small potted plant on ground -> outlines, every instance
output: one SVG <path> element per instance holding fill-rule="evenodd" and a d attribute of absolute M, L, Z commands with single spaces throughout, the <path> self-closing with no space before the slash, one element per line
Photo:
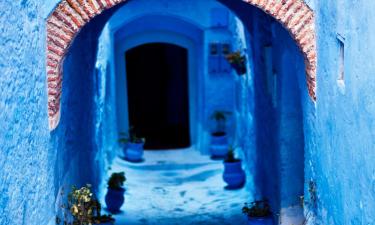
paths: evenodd
<path fill-rule="evenodd" d="M 125 199 L 124 196 L 125 190 L 123 186 L 125 181 L 126 181 L 125 173 L 124 172 L 121 172 L 117 173 L 113 173 L 108 181 L 108 188 L 107 193 L 105 197 L 105 201 L 107 206 L 107 208 L 111 213 L 115 213 L 120 211 L 120 209 L 123 204 Z"/>
<path fill-rule="evenodd" d="M 230 63 L 231 67 L 235 70 L 238 75 L 242 75 L 246 73 L 246 58 L 243 54 L 242 56 L 240 51 L 237 51 L 226 55 L 226 58 L 229 63 Z"/>
<path fill-rule="evenodd" d="M 230 147 L 226 158 L 224 161 L 224 168 L 223 179 L 227 184 L 227 189 L 235 189 L 242 188 L 244 185 L 246 180 L 246 176 L 244 171 L 242 168 L 242 160 L 238 159 L 235 157 L 234 148 Z"/>
<path fill-rule="evenodd" d="M 227 116 L 228 112 L 220 111 L 216 111 L 211 115 L 211 119 L 215 122 L 215 126 L 214 130 L 211 134 L 211 142 L 210 151 L 213 158 L 224 158 L 226 155 L 228 151 L 228 140 L 226 130 L 226 124 Z"/>
<path fill-rule="evenodd" d="M 273 222 L 272 213 L 269 206 L 268 201 L 264 200 L 260 201 L 255 201 L 250 203 L 250 205 L 246 203 L 242 210 L 245 215 L 246 213 L 248 220 L 248 225 L 273 225 Z"/>
<path fill-rule="evenodd" d="M 111 215 L 101 215 L 101 204 L 96 199 L 91 191 L 91 185 L 87 185 L 79 189 L 73 187 L 71 191 L 68 196 L 68 203 L 63 205 L 62 206 L 63 210 L 69 211 L 71 215 L 71 221 L 65 212 L 63 221 L 56 217 L 56 224 L 73 225 L 91 225 L 96 224 L 107 225 L 114 224 L 114 220 Z"/>
<path fill-rule="evenodd" d="M 129 132 L 129 141 L 127 145 L 126 155 L 126 159 L 129 161 L 134 162 L 138 162 L 142 161 L 143 157 L 143 153 L 144 149 L 145 138 L 142 138 L 138 136 L 137 135 L 134 129 L 135 128 L 131 128 Z"/>

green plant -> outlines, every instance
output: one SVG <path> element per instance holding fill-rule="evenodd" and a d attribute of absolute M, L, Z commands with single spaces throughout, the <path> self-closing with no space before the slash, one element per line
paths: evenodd
<path fill-rule="evenodd" d="M 235 51 L 237 52 L 233 52 L 226 55 L 226 58 L 230 64 L 239 64 L 237 65 L 245 63 L 246 59 L 246 57 L 242 55 L 240 51 Z"/>
<path fill-rule="evenodd" d="M 249 203 L 251 204 L 245 203 L 245 205 L 242 209 L 242 212 L 251 218 L 261 218 L 270 216 L 272 213 L 270 209 L 270 205 L 269 205 L 268 201 L 264 200 L 260 201 L 256 201 Z"/>
<path fill-rule="evenodd" d="M 130 142 L 133 143 L 143 143 L 145 142 L 145 138 L 139 137 L 136 132 L 134 127 L 131 127 L 128 133 L 124 132 L 120 132 L 118 142 L 121 144 L 126 144 Z"/>
<path fill-rule="evenodd" d="M 139 137 L 134 127 L 131 127 L 129 130 L 129 141 L 132 143 L 145 143 L 145 138 L 141 137 Z"/>
<path fill-rule="evenodd" d="M 108 181 L 108 188 L 113 189 L 121 189 L 123 187 L 124 183 L 126 180 L 125 174 L 124 172 L 120 172 L 118 173 L 113 173 Z"/>
<path fill-rule="evenodd" d="M 216 111 L 213 112 L 210 118 L 216 122 L 216 126 L 214 134 L 215 133 L 221 133 L 225 132 L 225 128 L 226 124 L 227 116 L 229 113 L 230 112 L 216 110 Z"/>
<path fill-rule="evenodd" d="M 226 157 L 225 162 L 230 163 L 239 162 L 240 160 L 235 157 L 235 148 L 234 148 L 231 146 L 230 146 Z"/>
<path fill-rule="evenodd" d="M 127 144 L 129 141 L 128 134 L 125 132 L 119 132 L 119 137 L 118 142 L 121 144 Z"/>
<path fill-rule="evenodd" d="M 87 184 L 87 185 L 78 189 L 76 187 L 72 187 L 72 191 L 68 195 L 68 203 L 61 206 L 63 210 L 65 211 L 69 211 L 74 221 L 69 221 L 68 217 L 64 211 L 64 213 L 64 221 L 57 217 L 55 222 L 60 225 L 61 221 L 63 225 L 89 225 L 98 224 L 106 222 L 115 222 L 111 215 L 101 215 L 101 205 L 97 199 L 94 196 L 91 190 L 91 185 Z"/>
<path fill-rule="evenodd" d="M 242 55 L 240 51 L 235 51 L 237 52 L 230 53 L 226 55 L 226 58 L 227 60 L 230 64 L 236 71 L 238 75 L 242 75 L 246 73 L 246 57 L 243 55 Z"/>

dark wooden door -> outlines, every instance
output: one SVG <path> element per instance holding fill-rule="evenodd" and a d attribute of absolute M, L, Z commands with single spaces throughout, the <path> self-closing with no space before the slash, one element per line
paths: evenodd
<path fill-rule="evenodd" d="M 187 49 L 171 44 L 155 43 L 138 46 L 129 50 L 125 54 L 127 76 L 128 102 L 130 127 L 131 125 L 137 134 L 146 138 L 145 149 L 167 149 L 182 148 L 190 146 L 189 117 L 188 82 L 188 53 Z"/>

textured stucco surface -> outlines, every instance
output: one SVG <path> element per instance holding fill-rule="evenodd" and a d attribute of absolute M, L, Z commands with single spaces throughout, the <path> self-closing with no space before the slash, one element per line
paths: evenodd
<path fill-rule="evenodd" d="M 44 53 L 43 49 L 45 44 L 44 31 L 44 21 L 40 14 L 41 1 L 0 1 L 0 25 L 1 35 L 0 42 L 0 90 L 0 171 L 0 224 L 37 224 L 41 221 L 47 221 L 52 215 L 52 208 L 54 200 L 54 187 L 53 189 L 55 151 L 49 148 L 49 138 L 48 125 L 45 119 L 47 115 L 46 100 L 46 82 L 44 74 Z"/>
<path fill-rule="evenodd" d="M 269 25 L 270 21 L 260 11 L 244 10 L 239 15 L 245 22 L 250 34 L 248 42 L 250 74 L 236 79 L 236 118 L 240 120 L 237 130 L 241 132 L 237 139 L 248 157 L 248 169 L 255 174 L 259 194 L 269 195 L 276 208 L 294 204 L 301 189 L 292 187 L 291 183 L 300 182 L 301 162 L 304 162 L 305 195 L 309 196 L 306 184 L 311 179 L 317 184 L 317 204 L 315 220 L 310 224 L 375 224 L 375 178 L 374 127 L 375 107 L 373 99 L 375 84 L 373 73 L 375 56 L 374 12 L 375 2 L 369 0 L 360 2 L 352 0 L 334 1 L 309 0 L 308 4 L 315 9 L 317 25 L 318 67 L 317 93 L 318 101 L 314 105 L 307 94 L 303 71 L 300 53 L 287 33 L 277 24 Z M 14 1 L 6 0 L 0 2 L 0 148 L 0 225 L 46 224 L 55 218 L 55 200 L 61 186 L 90 182 L 96 184 L 100 179 L 106 164 L 104 159 L 114 157 L 103 148 L 112 149 L 114 135 L 109 127 L 116 125 L 107 115 L 114 111 L 111 106 L 114 93 L 104 88 L 104 84 L 113 85 L 114 80 L 102 78 L 109 72 L 104 64 L 95 64 L 98 37 L 105 18 L 99 19 L 84 29 L 74 44 L 75 48 L 68 55 L 63 69 L 66 69 L 62 109 L 66 114 L 62 119 L 62 126 L 52 133 L 48 132 L 47 93 L 45 66 L 45 19 L 58 1 Z M 279 106 L 275 108 L 264 89 L 262 64 L 261 46 L 271 42 L 275 48 L 275 68 L 280 78 Z M 339 71 L 339 48 L 337 33 L 345 38 L 345 82 L 337 82 Z M 299 148 L 293 146 L 297 134 Z M 298 150 L 304 144 L 304 157 Z M 294 82 L 285 82 L 287 76 Z M 301 134 L 301 117 L 304 134 Z M 71 99 L 72 94 L 81 97 Z M 285 65 L 287 61 L 293 65 Z"/>
<path fill-rule="evenodd" d="M 100 38 L 99 42 L 103 50 L 98 53 L 98 64 L 106 65 L 112 76 L 116 81 L 116 86 L 109 86 L 108 89 L 116 89 L 117 122 L 120 131 L 128 130 L 127 100 L 126 77 L 125 64 L 123 58 L 124 52 L 132 47 L 146 43 L 159 42 L 172 43 L 186 47 L 189 51 L 189 60 L 193 64 L 189 69 L 189 80 L 190 122 L 192 142 L 203 153 L 208 153 L 208 143 L 212 125 L 209 117 L 214 110 L 234 111 L 235 97 L 235 90 L 234 81 L 236 77 L 233 71 L 213 74 L 209 72 L 209 43 L 230 43 L 233 50 L 243 49 L 236 45 L 242 41 L 244 37 L 236 34 L 243 29 L 242 23 L 236 20 L 234 14 L 227 10 L 228 26 L 219 29 L 212 27 L 212 17 L 210 13 L 212 9 L 226 9 L 223 5 L 213 0 L 207 1 L 191 1 L 183 0 L 172 2 L 165 0 L 149 2 L 145 0 L 129 2 L 119 9 L 111 18 Z M 228 133 L 232 133 L 234 123 L 229 120 Z M 151 7 L 143 7 L 147 3 Z"/>
<path fill-rule="evenodd" d="M 66 77 L 63 109 L 68 112 L 64 118 L 64 125 L 51 134 L 48 130 L 48 123 L 45 119 L 48 111 L 46 107 L 47 92 L 45 71 L 45 35 L 45 13 L 49 7 L 53 6 L 52 1 L 45 5 L 41 2 L 33 1 L 16 2 L 12 1 L 2 1 L 0 5 L 2 9 L 0 13 L 1 23 L 0 75 L 0 116 L 1 120 L 0 139 L 0 225 L 17 224 L 46 224 L 54 220 L 58 208 L 55 204 L 55 200 L 61 187 L 69 188 L 72 184 L 97 183 L 104 167 L 103 157 L 97 157 L 101 152 L 96 150 L 98 142 L 94 142 L 94 125 L 98 124 L 96 114 L 100 107 L 92 107 L 102 105 L 93 91 L 95 82 L 94 69 L 98 34 L 103 26 L 103 22 L 107 20 L 105 15 L 87 26 L 86 31 L 77 38 L 75 51 L 70 52 L 65 63 Z M 82 98 L 74 100 L 70 95 L 78 95 Z"/>
<path fill-rule="evenodd" d="M 375 111 L 374 98 L 375 78 L 373 74 L 375 70 L 374 59 L 375 36 L 374 29 L 375 14 L 373 12 L 375 1 L 361 1 L 345 0 L 343 1 L 317 1 L 316 6 L 318 18 L 318 49 L 320 61 L 318 69 L 319 79 L 318 98 L 322 98 L 316 104 L 316 132 L 311 133 L 316 149 L 311 152 L 310 164 L 313 168 L 313 176 L 317 183 L 319 206 L 319 215 L 321 224 L 375 224 L 375 209 L 374 205 L 375 199 L 375 172 L 374 131 Z M 344 87 L 338 83 L 340 55 L 337 33 L 345 38 L 345 70 Z"/>
<path fill-rule="evenodd" d="M 118 4 L 125 2 L 124 0 L 91 1 L 85 2 L 81 1 L 75 2 L 62 0 L 48 19 L 47 50 L 48 54 L 47 57 L 48 91 L 48 105 L 50 125 L 51 130 L 55 129 L 59 123 L 60 115 L 60 102 L 62 70 L 62 63 L 66 53 L 67 53 L 71 44 L 75 37 L 80 31 L 90 20 L 104 11 Z M 301 0 L 278 1 L 272 0 L 249 0 L 242 2 L 259 8 L 280 22 L 289 32 L 303 53 L 306 65 L 306 79 L 308 87 L 308 92 L 314 102 L 316 99 L 316 66 L 317 62 L 316 55 L 316 42 L 314 12 Z M 188 10 L 190 6 L 194 8 L 194 4 L 180 4 L 181 2 L 177 2 L 182 10 Z M 173 6 L 176 2 L 159 1 L 166 7 Z M 199 10 L 191 10 L 190 13 L 194 14 Z"/>

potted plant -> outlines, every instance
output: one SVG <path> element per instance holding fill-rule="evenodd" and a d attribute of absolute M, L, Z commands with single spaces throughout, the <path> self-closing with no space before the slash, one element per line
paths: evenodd
<path fill-rule="evenodd" d="M 235 157 L 234 148 L 230 147 L 226 158 L 224 161 L 224 168 L 223 179 L 227 184 L 227 188 L 230 189 L 235 189 L 242 188 L 244 185 L 246 180 L 246 176 L 244 171 L 242 168 L 242 160 L 238 159 Z"/>
<path fill-rule="evenodd" d="M 250 205 L 246 203 L 242 210 L 243 213 L 247 215 L 248 221 L 248 225 L 273 225 L 273 220 L 272 213 L 270 209 L 270 206 L 266 200 L 261 200 L 263 201 L 255 201 L 250 203 Z"/>
<path fill-rule="evenodd" d="M 246 73 L 246 58 L 243 54 L 242 56 L 240 51 L 235 51 L 237 52 L 230 53 L 226 55 L 226 58 L 229 63 L 234 70 L 235 70 L 238 75 L 242 75 Z"/>
<path fill-rule="evenodd" d="M 62 204 L 62 208 L 70 213 L 70 219 L 64 212 L 64 221 L 60 220 L 57 216 L 56 220 L 56 224 L 73 225 L 89 225 L 96 224 L 107 225 L 114 224 L 114 220 L 111 215 L 101 215 L 101 205 L 97 199 L 94 196 L 91 190 L 91 185 L 87 185 L 79 189 L 73 187 L 71 192 L 68 195 L 68 203 L 63 205 Z"/>
<path fill-rule="evenodd" d="M 107 193 L 105 197 L 105 200 L 107 207 L 108 210 L 113 213 L 119 212 L 121 207 L 123 204 L 125 199 L 124 196 L 125 190 L 123 186 L 125 181 L 126 181 L 125 173 L 124 172 L 120 172 L 118 173 L 113 173 L 108 181 L 108 188 Z"/>
<path fill-rule="evenodd" d="M 226 130 L 226 124 L 227 116 L 228 112 L 220 111 L 214 111 L 212 115 L 211 114 L 211 119 L 215 122 L 215 126 L 214 130 L 211 134 L 211 140 L 210 151 L 213 158 L 224 158 L 226 155 L 228 151 L 228 140 Z"/>
<path fill-rule="evenodd" d="M 129 141 L 127 145 L 126 158 L 129 161 L 134 162 L 138 162 L 142 161 L 143 157 L 143 152 L 144 148 L 145 138 L 139 137 L 136 133 L 134 128 L 131 128 L 129 131 Z"/>

